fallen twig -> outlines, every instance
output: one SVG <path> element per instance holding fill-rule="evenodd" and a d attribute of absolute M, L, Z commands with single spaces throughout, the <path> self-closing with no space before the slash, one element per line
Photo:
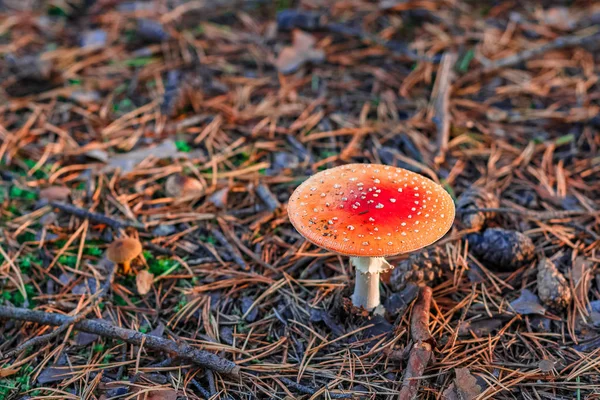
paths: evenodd
<path fill-rule="evenodd" d="M 83 219 L 88 219 L 91 221 L 104 224 L 116 230 L 126 227 L 134 227 L 140 229 L 145 229 L 144 225 L 135 221 L 120 221 L 99 213 L 89 211 L 85 209 L 74 206 L 70 204 L 58 202 L 50 202 L 49 205 L 54 208 L 56 208 L 63 212 L 70 214 Z"/>
<path fill-rule="evenodd" d="M 413 309 L 411 320 L 411 336 L 414 342 L 413 348 L 411 350 L 406 371 L 403 378 L 402 387 L 398 399 L 403 400 L 416 399 L 421 377 L 432 357 L 432 337 L 429 328 L 430 309 L 432 294 L 432 288 L 425 286 L 420 291 L 419 296 Z"/>
<path fill-rule="evenodd" d="M 452 69 L 456 62 L 457 58 L 457 54 L 453 52 L 446 52 L 443 56 L 439 66 L 437 76 L 431 98 L 431 105 L 433 113 L 432 121 L 436 124 L 438 140 L 438 153 L 435 158 L 436 164 L 442 164 L 445 160 L 445 156 L 447 151 L 450 134 L 450 128 L 451 116 L 449 112 L 450 89 L 454 75 Z"/>
<path fill-rule="evenodd" d="M 112 282 L 115 270 L 115 266 L 112 262 L 111 267 L 108 273 L 105 281 L 100 289 L 97 293 L 90 297 L 90 305 L 80 312 L 73 316 L 71 320 L 67 321 L 50 333 L 35 337 L 26 341 L 7 353 L 1 356 L 1 358 L 8 359 L 18 354 L 31 347 L 46 343 L 59 335 L 68 329 L 74 324 L 84 319 L 97 305 L 108 291 Z"/>
<path fill-rule="evenodd" d="M 177 343 L 171 340 L 119 327 L 102 320 L 85 319 L 72 324 L 74 329 L 112 339 L 119 339 L 131 344 L 138 345 L 142 344 L 151 349 L 165 352 L 190 361 L 200 366 L 211 369 L 215 372 L 237 376 L 240 369 L 236 364 L 207 351 L 199 350 L 184 343 Z M 48 325 L 60 326 L 73 321 L 75 317 L 15 307 L 0 306 L 0 318 L 12 319 Z"/>
<path fill-rule="evenodd" d="M 592 212 L 580 210 L 547 211 L 520 210 L 509 208 L 474 208 L 461 211 L 465 214 L 484 212 L 491 212 L 515 214 L 540 220 L 568 218 L 574 216 L 596 216 L 600 215 L 600 211 L 594 211 Z"/>
<path fill-rule="evenodd" d="M 500 59 L 485 63 L 484 67 L 475 70 L 466 74 L 455 83 L 458 88 L 468 82 L 475 80 L 484 75 L 502 68 L 512 67 L 526 61 L 550 51 L 557 50 L 569 47 L 580 46 L 594 41 L 600 39 L 600 33 L 596 30 L 580 36 L 563 36 L 543 45 L 514 54 Z"/>

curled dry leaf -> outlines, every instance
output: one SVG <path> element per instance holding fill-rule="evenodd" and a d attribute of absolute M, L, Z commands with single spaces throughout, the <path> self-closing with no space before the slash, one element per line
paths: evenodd
<path fill-rule="evenodd" d="M 128 152 L 126 153 L 110 156 L 108 163 L 104 168 L 102 172 L 110 172 L 118 168 L 125 173 L 132 171 L 139 164 L 147 158 L 152 156 L 158 159 L 165 159 L 181 155 L 185 157 L 185 153 L 180 153 L 177 148 L 174 141 L 169 139 L 164 141 L 158 145 Z"/>
<path fill-rule="evenodd" d="M 153 274 L 146 270 L 142 270 L 137 274 L 136 279 L 136 284 L 139 295 L 144 295 L 148 293 L 151 289 L 153 284 L 154 276 Z"/>
<path fill-rule="evenodd" d="M 140 388 L 136 388 L 137 395 L 136 399 L 141 400 L 177 400 L 178 396 L 176 390 L 169 388 L 164 388 L 148 390 Z"/>
<path fill-rule="evenodd" d="M 286 74 L 294 72 L 306 63 L 311 62 L 315 63 L 323 61 L 325 57 L 325 52 L 321 49 L 315 49 L 316 40 L 313 36 L 300 30 L 297 29 L 293 31 L 292 47 L 290 46 L 283 48 L 276 60 L 275 65 L 281 73 Z"/>

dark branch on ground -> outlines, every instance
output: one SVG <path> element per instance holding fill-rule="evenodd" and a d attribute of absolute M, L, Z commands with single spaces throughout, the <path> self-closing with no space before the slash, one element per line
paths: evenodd
<path fill-rule="evenodd" d="M 51 340 L 67 330 L 74 324 L 82 320 L 93 310 L 106 294 L 110 288 L 116 267 L 114 263 L 110 263 L 111 266 L 104 283 L 98 292 L 91 296 L 89 306 L 80 312 L 51 332 L 31 339 L 23 343 L 4 355 L 0 355 L 2 359 L 9 359 L 31 347 L 47 343 Z"/>
<path fill-rule="evenodd" d="M 85 209 L 74 206 L 70 204 L 59 202 L 49 202 L 48 204 L 52 207 L 58 209 L 63 212 L 70 214 L 83 219 L 88 219 L 93 222 L 104 224 L 116 230 L 127 227 L 134 227 L 140 229 L 145 229 L 144 225 L 138 222 L 130 221 L 121 221 L 99 213 L 89 211 Z"/>
<path fill-rule="evenodd" d="M 192 362 L 199 366 L 211 369 L 215 372 L 237 376 L 240 368 L 234 363 L 209 352 L 197 349 L 184 343 L 178 343 L 174 341 L 115 326 L 105 321 L 85 319 L 75 323 L 72 322 L 75 317 L 15 307 L 0 306 L 0 318 L 11 319 L 49 325 L 59 326 L 69 323 L 73 323 L 73 329 L 113 339 L 119 339 L 131 344 L 138 345 L 143 344 L 150 349 L 164 352 Z"/>
<path fill-rule="evenodd" d="M 420 380 L 424 372 L 432 357 L 432 337 L 429 330 L 430 308 L 432 296 L 432 288 L 425 286 L 420 291 L 419 296 L 413 309 L 411 320 L 411 336 L 414 344 L 411 350 L 400 393 L 398 399 L 401 400 L 410 400 L 416 398 L 420 384 Z"/>

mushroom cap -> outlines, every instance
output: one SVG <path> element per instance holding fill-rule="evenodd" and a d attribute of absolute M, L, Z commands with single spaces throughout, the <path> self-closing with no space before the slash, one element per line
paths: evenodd
<path fill-rule="evenodd" d="M 451 228 L 455 214 L 453 199 L 441 186 L 419 174 L 400 168 L 374 164 L 349 164 L 322 171 L 309 178 L 296 189 L 289 200 L 288 211 L 291 222 L 301 235 L 318 246 L 341 254 L 362 257 L 381 257 L 414 251 L 431 244 L 441 238 Z"/>
<path fill-rule="evenodd" d="M 167 194 L 172 197 L 186 197 L 195 195 L 199 195 L 203 194 L 205 189 L 203 185 L 199 180 L 186 176 L 178 174 L 174 174 L 169 177 L 166 181 L 165 185 L 165 189 Z"/>
<path fill-rule="evenodd" d="M 127 262 L 132 260 L 136 257 L 141 253 L 142 249 L 141 243 L 136 239 L 127 237 L 125 238 L 117 239 L 108 246 L 106 253 L 107 258 L 113 262 L 118 263 L 122 263 Z"/>

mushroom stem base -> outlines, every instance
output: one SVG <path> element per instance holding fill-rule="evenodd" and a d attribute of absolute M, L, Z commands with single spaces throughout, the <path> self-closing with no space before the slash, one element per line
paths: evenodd
<path fill-rule="evenodd" d="M 351 257 L 351 263 L 355 266 L 356 270 L 355 290 L 352 299 L 353 305 L 357 307 L 363 307 L 366 311 L 371 311 L 380 304 L 379 276 L 381 272 L 385 271 L 392 266 L 382 257 Z"/>

